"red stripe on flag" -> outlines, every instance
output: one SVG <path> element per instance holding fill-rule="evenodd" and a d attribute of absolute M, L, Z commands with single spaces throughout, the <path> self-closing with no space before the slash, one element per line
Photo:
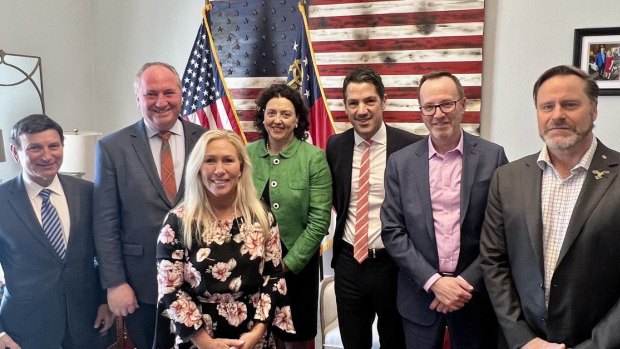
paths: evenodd
<path fill-rule="evenodd" d="M 483 39 L 482 35 L 474 35 L 470 36 L 437 37 L 429 38 L 402 38 L 397 40 L 392 39 L 355 40 L 314 42 L 313 45 L 315 52 L 328 52 L 332 53 L 339 52 L 354 52 L 377 51 L 413 50 L 448 49 L 452 49 L 476 46 L 482 47 Z"/>
<path fill-rule="evenodd" d="M 311 0 L 311 5 L 324 5 L 341 4 L 345 1 L 339 0 Z M 390 1 L 394 1 L 392 0 L 356 0 L 355 2 L 361 3 L 372 2 Z"/>
<path fill-rule="evenodd" d="M 325 149 L 327 143 L 327 139 L 334 133 L 323 98 L 318 98 L 314 103 L 309 113 L 310 121 L 310 133 L 312 137 L 313 144 L 322 149 Z"/>
<path fill-rule="evenodd" d="M 441 70 L 446 70 L 456 74 L 479 74 L 482 68 L 482 61 L 467 61 L 465 62 L 441 62 L 419 63 L 401 63 L 379 64 L 361 64 L 373 68 L 382 75 L 401 75 L 424 74 L 432 71 Z M 344 76 L 354 67 L 358 64 L 351 64 L 333 65 L 325 64 L 319 66 L 319 71 L 322 77 L 331 76 Z"/>
<path fill-rule="evenodd" d="M 310 29 L 329 28 L 358 28 L 369 27 L 392 26 L 415 25 L 423 26 L 452 23 L 463 23 L 482 22 L 484 19 L 484 10 L 457 10 L 453 11 L 420 12 L 398 15 L 378 15 L 374 14 L 354 16 L 340 16 L 316 18 L 310 18 L 309 23 Z M 427 28 L 420 27 L 421 31 Z"/>

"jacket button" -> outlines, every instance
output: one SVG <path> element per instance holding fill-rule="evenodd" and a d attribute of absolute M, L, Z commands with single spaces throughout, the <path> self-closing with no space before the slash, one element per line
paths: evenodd
<path fill-rule="evenodd" d="M 278 210 L 280 206 L 279 203 L 274 203 L 273 202 L 272 207 L 277 210 L 277 208 Z"/>
<path fill-rule="evenodd" d="M 272 185 L 270 186 L 274 188 L 277 187 L 278 184 L 277 181 L 272 181 L 270 184 Z"/>
<path fill-rule="evenodd" d="M 276 165 L 278 165 L 280 163 L 280 159 L 276 158 L 273 159 L 273 164 Z"/>

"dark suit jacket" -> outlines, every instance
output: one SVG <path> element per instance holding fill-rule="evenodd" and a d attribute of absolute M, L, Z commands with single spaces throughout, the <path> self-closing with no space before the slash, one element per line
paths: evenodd
<path fill-rule="evenodd" d="M 157 304 L 156 260 L 155 254 L 157 237 L 165 216 L 183 197 L 184 178 L 182 178 L 175 202 L 168 202 L 159 177 L 146 134 L 145 123 L 142 119 L 135 124 L 102 138 L 97 144 L 96 155 L 94 200 L 94 224 L 95 240 L 100 263 L 101 284 L 103 288 L 109 288 L 127 282 L 133 289 L 139 302 L 149 304 Z M 206 130 L 200 126 L 183 121 L 185 137 L 185 154 L 186 160 L 197 140 Z"/>
<path fill-rule="evenodd" d="M 620 182 L 618 176 L 620 153 L 609 149 L 599 142 L 572 214 L 552 280 L 552 287 L 547 312 L 544 299 L 543 237 L 541 198 L 542 172 L 536 162 L 538 154 L 525 157 L 498 170 L 491 184 L 489 199 L 481 240 L 482 267 L 488 290 L 500 324 L 511 348 L 518 348 L 537 336 L 552 342 L 564 343 L 570 348 L 620 348 Z M 595 171 L 610 171 L 597 179 Z"/>
<path fill-rule="evenodd" d="M 388 251 L 400 269 L 397 302 L 401 316 L 413 322 L 426 325 L 434 323 L 439 313 L 428 308 L 434 298 L 433 294 L 424 290 L 423 286 L 432 275 L 439 272 L 439 264 L 432 211 L 429 181 L 429 166 L 428 137 L 425 140 L 402 149 L 391 156 L 388 162 L 385 179 L 386 195 L 381 211 L 381 218 L 383 226 L 382 239 Z M 460 211 L 460 222 L 461 226 L 459 258 L 455 272 L 462 277 L 473 286 L 477 294 L 486 295 L 479 263 L 479 240 L 490 180 L 497 167 L 507 163 L 503 147 L 463 132 L 463 160 L 461 180 Z"/>
<path fill-rule="evenodd" d="M 64 264 L 45 235 L 29 200 L 22 177 L 20 175 L 0 186 L 0 263 L 5 271 L 6 287 L 0 310 L 0 332 L 5 331 L 24 349 L 59 348 L 65 335 L 65 327 L 68 322 L 70 334 L 77 343 L 93 340 L 98 332 L 93 328 L 98 306 L 102 303 L 103 297 L 94 263 L 95 251 L 92 232 L 92 199 L 93 187 L 91 182 L 62 175 L 58 175 L 66 196 L 70 217 L 70 227 L 69 238 Z"/>
<path fill-rule="evenodd" d="M 333 268 L 344 243 L 343 236 L 349 207 L 351 191 L 352 171 L 352 165 L 354 146 L 354 130 L 350 129 L 342 133 L 334 135 L 329 138 L 326 149 L 327 160 L 329 165 L 332 177 L 333 195 L 333 206 L 336 210 L 337 218 L 334 237 L 332 265 Z M 386 125 L 387 140 L 386 149 L 388 158 L 394 152 L 423 138 L 422 136 L 416 135 L 406 131 Z"/>

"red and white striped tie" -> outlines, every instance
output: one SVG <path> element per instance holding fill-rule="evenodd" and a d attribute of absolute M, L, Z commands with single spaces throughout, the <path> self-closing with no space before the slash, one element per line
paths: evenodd
<path fill-rule="evenodd" d="M 354 247 L 354 258 L 361 264 L 368 256 L 368 210 L 370 185 L 369 181 L 370 177 L 370 146 L 373 140 L 363 141 L 366 147 L 362 156 L 358 184 L 357 203 Z"/>

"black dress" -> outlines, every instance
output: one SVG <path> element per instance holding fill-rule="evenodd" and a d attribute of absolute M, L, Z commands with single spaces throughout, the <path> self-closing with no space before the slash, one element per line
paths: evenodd
<path fill-rule="evenodd" d="M 191 251 L 184 247 L 182 233 L 182 222 L 183 208 L 174 210 L 167 216 L 157 242 L 158 287 L 159 291 L 157 329 L 155 348 L 190 348 L 194 345 L 189 340 L 192 335 L 203 328 L 214 338 L 239 338 L 241 334 L 249 331 L 258 322 L 270 324 L 284 332 L 294 333 L 290 307 L 288 303 L 286 282 L 282 275 L 281 252 L 278 226 L 270 213 L 271 228 L 267 239 L 258 223 L 246 223 L 242 216 L 232 220 L 216 222 L 207 232 L 203 232 L 201 241 L 193 244 Z M 265 335 L 255 348 L 275 348 L 270 325 Z"/>

